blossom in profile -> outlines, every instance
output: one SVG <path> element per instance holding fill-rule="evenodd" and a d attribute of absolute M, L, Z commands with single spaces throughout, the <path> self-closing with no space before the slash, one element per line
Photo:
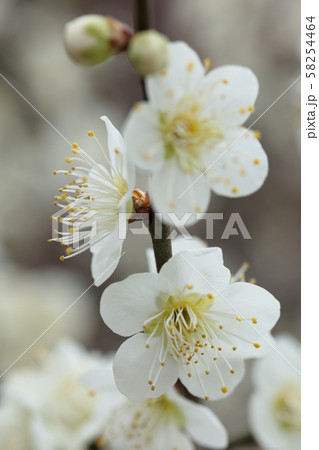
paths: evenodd
<path fill-rule="evenodd" d="M 211 189 L 217 194 L 229 197 L 238 197 L 250 195 L 261 187 L 268 173 L 268 164 L 267 157 L 255 133 L 246 129 L 242 125 L 254 110 L 254 105 L 258 92 L 258 81 L 250 69 L 239 66 L 223 66 L 208 72 L 211 63 L 206 59 L 203 64 L 197 54 L 186 44 L 182 42 L 170 43 L 169 64 L 166 69 L 154 75 L 146 77 L 146 89 L 148 100 L 136 104 L 127 120 L 124 132 L 130 155 L 138 168 L 152 173 L 151 191 L 152 205 L 160 212 L 165 213 L 172 212 L 178 215 L 188 212 L 194 212 L 188 223 L 196 220 L 195 213 L 207 210 Z"/>
<path fill-rule="evenodd" d="M 123 396 L 122 401 L 111 410 L 102 432 L 100 442 L 107 445 L 109 450 L 129 450 L 134 449 L 153 450 L 173 449 L 194 450 L 193 442 L 203 446 L 208 449 L 223 449 L 227 447 L 228 443 L 227 431 L 214 413 L 208 408 L 185 398 L 172 388 L 169 392 L 157 398 L 150 398 L 141 402 L 133 402 L 128 400 Z M 96 391 L 108 392 L 115 388 L 114 378 L 110 374 L 109 368 L 105 366 L 92 371 L 81 378 L 84 383 Z"/>
<path fill-rule="evenodd" d="M 74 342 L 64 339 L 38 366 L 20 369 L 8 373 L 1 387 L 0 422 L 0 444 L 1 448 L 29 450 L 87 450 L 91 444 L 98 439 L 112 408 L 114 408 L 123 397 L 117 390 L 113 381 L 113 388 L 105 392 L 97 392 L 90 389 L 81 382 L 81 376 L 86 373 L 103 364 L 112 378 L 112 359 L 94 353 L 90 353 Z"/>
<path fill-rule="evenodd" d="M 65 254 L 59 259 L 64 260 L 89 249 L 93 253 L 91 267 L 92 275 L 97 286 L 101 285 L 114 272 L 121 256 L 123 241 L 120 233 L 126 216 L 132 212 L 132 204 L 131 197 L 135 179 L 134 172 L 127 162 L 125 144 L 123 138 L 105 115 L 101 119 L 105 122 L 107 131 L 107 146 L 102 146 L 92 130 L 87 133 L 96 141 L 98 147 L 102 154 L 103 164 L 98 163 L 76 143 L 71 146 L 72 157 L 67 157 L 66 162 L 70 164 L 70 170 L 62 170 L 54 171 L 54 174 L 62 173 L 72 179 L 59 189 L 59 195 L 55 196 L 55 205 L 61 208 L 51 219 L 56 222 L 57 229 L 54 230 L 54 236 L 50 241 L 60 242 L 66 249 Z"/>
<path fill-rule="evenodd" d="M 299 450 L 301 447 L 300 439 L 301 433 L 301 389 L 300 366 L 300 343 L 294 338 L 287 334 L 281 334 L 276 338 L 277 346 L 277 350 L 270 353 L 264 358 L 256 362 L 253 373 L 253 379 L 255 386 L 255 390 L 250 399 L 249 408 L 249 418 L 251 431 L 257 441 L 262 448 L 266 450 Z"/>
<path fill-rule="evenodd" d="M 197 250 L 183 251 L 172 257 L 162 268 L 159 273 L 142 273 L 131 275 L 123 281 L 111 285 L 104 291 L 101 301 L 101 314 L 104 321 L 114 332 L 123 336 L 132 336 L 121 345 L 115 357 L 114 364 L 115 380 L 119 390 L 131 400 L 140 401 L 163 395 L 175 384 L 178 378 L 193 395 L 207 399 L 215 400 L 231 392 L 240 381 L 244 372 L 244 359 L 263 355 L 273 343 L 269 332 L 278 320 L 280 313 L 279 303 L 269 292 L 251 283 L 239 282 L 230 283 L 231 279 L 230 272 L 223 264 L 222 253 L 219 248 L 206 248 Z"/>

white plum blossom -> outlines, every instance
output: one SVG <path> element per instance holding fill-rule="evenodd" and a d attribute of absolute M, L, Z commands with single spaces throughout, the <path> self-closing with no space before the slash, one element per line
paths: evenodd
<path fill-rule="evenodd" d="M 179 379 L 193 395 L 203 398 L 215 400 L 232 391 L 242 378 L 244 371 L 244 358 L 262 356 L 272 342 L 269 332 L 278 320 L 280 312 L 279 302 L 269 293 L 261 287 L 245 282 L 231 283 L 230 271 L 223 265 L 222 251 L 218 248 L 207 248 L 197 250 L 183 251 L 172 257 L 162 268 L 159 274 L 151 273 L 134 274 L 122 281 L 111 285 L 104 291 L 101 301 L 101 314 L 104 321 L 114 332 L 124 336 L 132 336 L 121 345 L 115 357 L 114 364 L 115 381 L 120 391 L 133 401 L 139 401 L 160 396 L 169 390 Z"/>
<path fill-rule="evenodd" d="M 299 450 L 301 447 L 300 439 L 301 435 L 301 388 L 300 365 L 300 343 L 294 338 L 287 334 L 281 334 L 276 339 L 278 351 L 271 352 L 266 357 L 255 363 L 253 375 L 253 379 L 255 386 L 255 390 L 250 399 L 249 408 L 249 418 L 251 431 L 261 447 L 266 450 Z"/>
<path fill-rule="evenodd" d="M 153 450 L 174 450 L 178 449 L 189 450 L 195 449 L 192 441 L 209 449 L 225 449 L 228 443 L 227 431 L 213 412 L 208 408 L 182 397 L 174 388 L 158 398 L 150 398 L 141 402 L 131 402 L 123 396 L 121 402 L 111 410 L 100 440 L 111 450 L 130 450 L 134 449 Z M 107 392 L 115 388 L 114 378 L 110 374 L 108 367 L 102 367 L 83 376 L 82 381 L 96 391 L 100 390 Z"/>
<path fill-rule="evenodd" d="M 1 387 L 0 424 L 1 435 L 0 440 L 1 449 L 21 448 L 23 450 L 87 450 L 88 446 L 98 439 L 110 412 L 122 399 L 115 386 L 107 392 L 97 392 L 90 389 L 81 382 L 81 376 L 86 373 L 103 364 L 112 377 L 112 360 L 95 353 L 90 353 L 72 341 L 64 340 L 46 357 L 38 367 L 20 369 L 9 373 Z M 22 447 L 9 447 L 14 443 L 23 443 Z"/>
<path fill-rule="evenodd" d="M 135 179 L 131 166 L 127 163 L 125 144 L 123 138 L 107 117 L 100 117 L 105 122 L 107 130 L 107 145 L 105 149 L 100 143 L 92 130 L 87 133 L 96 141 L 103 157 L 103 165 L 97 162 L 75 142 L 72 147 L 72 157 L 67 157 L 65 161 L 71 165 L 70 170 L 64 170 L 54 171 L 54 174 L 61 173 L 69 176 L 73 179 L 59 189 L 60 195 L 55 196 L 55 205 L 63 208 L 50 218 L 57 222 L 56 237 L 50 240 L 59 242 L 66 247 L 66 256 L 60 256 L 63 260 L 89 249 L 93 253 L 91 267 L 92 275 L 97 286 L 101 285 L 105 280 L 111 276 L 118 264 L 121 254 L 123 241 L 120 237 L 120 230 L 126 215 L 132 212 L 132 206 L 131 197 Z"/>
<path fill-rule="evenodd" d="M 254 105 L 258 92 L 258 82 L 251 69 L 232 65 L 220 67 L 207 73 L 210 63 L 207 59 L 203 64 L 196 53 L 186 44 L 182 42 L 170 43 L 170 62 L 167 68 L 160 73 L 146 77 L 146 89 L 148 100 L 135 105 L 127 120 L 124 132 L 130 155 L 138 168 L 152 172 L 151 193 L 153 207 L 164 214 L 172 211 L 178 215 L 188 212 L 194 212 L 188 223 L 195 220 L 195 213 L 205 211 L 208 207 L 211 189 L 218 194 L 229 197 L 239 197 L 251 194 L 261 187 L 268 173 L 268 158 L 254 133 L 241 126 L 254 110 Z"/>

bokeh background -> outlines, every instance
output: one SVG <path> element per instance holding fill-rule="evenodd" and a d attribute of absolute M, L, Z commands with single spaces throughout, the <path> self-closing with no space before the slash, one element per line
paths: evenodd
<path fill-rule="evenodd" d="M 120 129 L 133 103 L 142 97 L 140 85 L 124 54 L 94 68 L 83 68 L 72 63 L 65 54 L 63 43 L 63 29 L 66 22 L 81 14 L 94 13 L 111 15 L 133 26 L 133 1 L 125 0 L 0 0 L 0 71 L 12 85 L 0 78 L 0 177 L 1 181 L 0 198 L 1 209 L 0 232 L 0 370 L 4 371 L 20 354 L 29 345 L 92 283 L 90 272 L 90 254 L 85 254 L 64 262 L 59 262 L 60 246 L 46 243 L 51 234 L 50 215 L 54 212 L 53 197 L 62 182 L 52 175 L 52 170 L 63 167 L 69 148 L 59 133 L 71 141 L 77 140 L 85 147 L 88 143 L 87 131 L 92 129 L 103 139 L 104 128 L 98 117 L 105 113 Z M 287 331 L 299 338 L 300 326 L 300 150 L 300 86 L 298 82 L 259 119 L 254 128 L 261 131 L 263 146 L 269 156 L 270 172 L 263 188 L 252 196 L 240 199 L 228 199 L 212 195 L 209 212 L 224 212 L 225 221 L 216 221 L 213 238 L 208 245 L 222 247 L 226 266 L 235 272 L 244 260 L 250 263 L 249 275 L 281 301 L 282 316 L 273 333 Z M 300 4 L 297 0 L 154 0 L 153 25 L 172 40 L 185 40 L 203 57 L 210 57 L 214 66 L 237 64 L 250 67 L 260 80 L 260 92 L 251 122 L 261 114 L 298 78 L 300 70 L 299 31 Z M 49 345 L 65 334 L 73 336 L 90 348 L 98 348 L 106 352 L 117 348 L 122 341 L 104 326 L 98 312 L 100 295 L 103 289 L 92 288 L 17 364 L 24 364 L 41 350 L 43 344 Z M 213 408 L 224 422 L 232 438 L 240 437 L 248 431 L 245 403 L 251 389 L 249 376 L 229 399 L 213 404 Z M 110 282 L 122 279 L 132 273 L 147 270 L 145 249 L 151 245 L 148 237 L 129 234 L 124 249 L 126 253 Z M 221 236 L 231 212 L 239 212 L 252 238 L 245 241 L 241 235 L 222 240 Z M 200 223 L 189 230 L 194 234 L 205 239 L 205 223 Z M 140 176 L 137 187 L 145 187 L 146 179 Z M 258 449 L 253 442 L 238 448 Z M 30 106 L 14 89 L 18 90 L 34 107 Z M 60 132 L 54 130 L 46 119 Z"/>

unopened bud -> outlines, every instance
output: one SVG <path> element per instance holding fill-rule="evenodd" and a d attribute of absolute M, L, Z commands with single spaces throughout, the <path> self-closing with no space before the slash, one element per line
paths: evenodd
<path fill-rule="evenodd" d="M 153 30 L 147 30 L 149 31 L 138 32 L 131 40 L 128 49 L 128 57 L 135 70 L 142 76 L 150 75 L 166 68 L 169 59 L 168 52 L 168 41 L 167 37 Z"/>
<path fill-rule="evenodd" d="M 132 35 L 132 32 L 129 26 L 109 16 L 93 15 L 84 15 L 73 20 L 65 25 L 65 46 L 68 54 L 74 61 L 83 65 L 89 66 L 98 64 L 106 60 L 112 56 L 126 50 Z"/>

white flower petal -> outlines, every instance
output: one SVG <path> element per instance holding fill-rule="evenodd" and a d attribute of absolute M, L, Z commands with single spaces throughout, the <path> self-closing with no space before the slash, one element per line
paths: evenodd
<path fill-rule="evenodd" d="M 174 224 L 174 218 L 169 217 L 168 212 L 175 216 L 178 224 L 179 219 L 188 226 L 192 225 L 198 220 L 197 213 L 206 211 L 208 207 L 210 198 L 210 190 L 204 175 L 197 180 L 199 173 L 188 174 L 182 171 L 178 166 L 176 160 L 172 158 L 157 172 L 153 174 L 151 182 L 151 195 L 152 203 L 156 211 L 163 214 L 163 221 L 171 225 Z M 185 215 L 185 220 L 187 214 L 187 222 L 182 220 Z"/>
<path fill-rule="evenodd" d="M 210 116 L 213 114 L 216 118 L 216 122 L 225 125 L 240 125 L 246 121 L 250 114 L 257 97 L 259 88 L 257 79 L 253 72 L 248 68 L 239 66 L 233 66 L 229 65 L 220 67 L 212 70 L 209 74 L 207 74 L 200 85 L 198 95 L 206 98 L 206 105 L 205 112 Z"/>
<path fill-rule="evenodd" d="M 118 389 L 132 401 L 142 401 L 148 398 L 155 398 L 167 392 L 175 383 L 178 377 L 178 367 L 174 359 L 168 355 L 163 366 L 161 364 L 158 357 L 158 353 L 160 349 L 161 343 L 159 338 L 153 338 L 150 344 L 150 348 L 146 348 L 148 336 L 147 334 L 138 333 L 124 342 L 117 352 L 114 362 L 114 369 L 115 381 Z M 152 390 L 149 381 L 153 381 L 154 390 Z M 150 380 L 150 373 L 153 379 L 154 380 Z M 159 374 L 157 381 L 155 381 L 158 374 Z M 154 369 L 151 371 L 152 365 Z"/>
<path fill-rule="evenodd" d="M 113 163 L 115 162 L 114 158 L 115 152 L 116 149 L 123 153 L 124 154 L 126 153 L 125 148 L 125 142 L 121 134 L 120 133 L 107 116 L 102 116 L 101 118 L 105 123 L 107 130 L 107 146 L 110 153 L 111 158 L 113 159 Z"/>
<path fill-rule="evenodd" d="M 155 171 L 160 169 L 164 161 L 164 145 L 160 134 L 158 121 L 159 112 L 146 102 L 140 102 L 137 107 L 131 111 L 124 125 L 123 134 L 127 144 L 128 152 L 128 156 L 132 162 L 141 169 L 144 170 Z"/>
<path fill-rule="evenodd" d="M 193 250 L 202 248 L 206 248 L 207 246 L 204 241 L 196 236 L 191 236 L 191 239 L 187 239 L 185 236 L 180 235 L 175 238 L 171 240 L 172 250 L 172 254 L 174 255 L 178 253 L 183 250 L 189 250 L 193 249 Z M 146 249 L 146 254 L 149 272 L 157 273 L 155 258 L 154 253 L 152 248 Z"/>
<path fill-rule="evenodd" d="M 267 156 L 259 142 L 252 133 L 242 128 L 238 128 L 227 134 L 221 144 L 212 153 L 212 158 L 209 165 L 210 169 L 206 173 L 206 177 L 213 191 L 220 195 L 228 197 L 239 197 L 249 195 L 258 190 L 263 184 L 268 173 L 268 161 Z"/>
<path fill-rule="evenodd" d="M 262 356 L 263 352 L 262 348 L 264 343 L 262 336 L 267 335 L 279 318 L 280 314 L 280 304 L 269 292 L 262 288 L 251 283 L 237 282 L 229 285 L 215 300 L 211 309 L 212 313 L 216 312 L 224 314 L 230 314 L 230 317 L 220 316 L 220 321 L 223 327 L 223 335 L 229 333 L 237 349 L 236 356 L 241 356 L 245 358 Z M 255 348 L 254 343 L 262 345 L 260 348 Z M 236 321 L 236 317 L 243 319 Z"/>
<path fill-rule="evenodd" d="M 92 256 L 91 265 L 91 271 L 95 286 L 100 286 L 104 282 L 112 275 L 119 263 L 122 250 L 123 241 L 118 238 L 118 231 L 117 229 L 105 238 L 91 247 Z"/>
<path fill-rule="evenodd" d="M 223 264 L 223 259 L 221 250 L 217 247 L 213 248 L 205 248 L 196 250 L 182 251 L 169 260 L 162 268 L 160 272 L 159 284 L 160 288 L 163 292 L 168 292 L 172 295 L 179 290 L 183 290 L 188 285 L 193 285 L 194 291 L 205 295 L 209 293 L 216 295 L 226 287 L 230 280 L 230 272 Z"/>
<path fill-rule="evenodd" d="M 235 359 L 231 360 L 227 359 L 228 363 L 223 359 L 222 355 L 218 355 L 217 360 L 213 362 L 214 353 L 209 350 L 205 350 L 207 355 L 204 363 L 203 360 L 199 360 L 198 364 L 193 363 L 186 368 L 180 368 L 180 372 L 179 376 L 181 381 L 192 395 L 202 398 L 208 397 L 211 400 L 216 400 L 227 397 L 233 391 L 243 378 L 245 372 L 245 368 L 243 360 Z M 221 390 L 225 387 L 227 388 L 227 393 Z M 209 369 L 209 374 L 204 373 Z M 235 373 L 229 371 L 234 369 Z"/>
<path fill-rule="evenodd" d="M 169 53 L 170 63 L 166 70 L 146 78 L 146 85 L 147 95 L 151 102 L 160 109 L 166 109 L 173 105 L 184 95 L 193 90 L 204 75 L 205 70 L 201 61 L 196 52 L 183 42 L 175 42 L 170 44 L 169 49 Z"/>
<path fill-rule="evenodd" d="M 107 287 L 102 295 L 100 309 L 101 315 L 105 323 L 114 332 L 123 336 L 129 336 L 142 330 L 144 321 L 158 309 L 156 298 L 158 291 L 157 285 L 158 281 L 158 274 L 142 273 L 138 273 L 130 276 L 120 282 L 114 283 Z"/>
<path fill-rule="evenodd" d="M 210 449 L 223 449 L 227 447 L 228 443 L 228 437 L 226 429 L 218 418 L 210 409 L 203 405 L 198 404 L 187 399 L 179 395 L 174 395 L 174 402 L 180 407 L 186 420 L 185 428 L 194 441 L 198 444 Z"/>

